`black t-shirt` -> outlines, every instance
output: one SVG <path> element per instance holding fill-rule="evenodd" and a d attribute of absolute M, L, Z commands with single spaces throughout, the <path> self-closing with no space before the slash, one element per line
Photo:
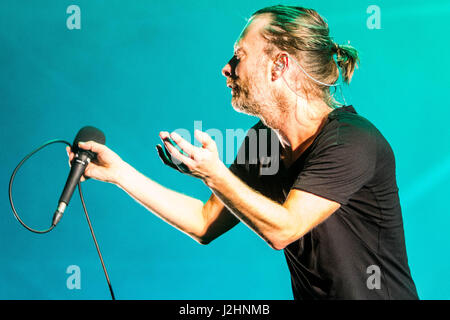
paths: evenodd
<path fill-rule="evenodd" d="M 366 119 L 357 114 L 352 105 L 334 109 L 329 115 L 325 124 L 313 142 L 289 168 L 285 168 L 273 146 L 281 147 L 275 133 L 259 122 L 248 133 L 230 170 L 252 188 L 282 205 L 291 189 L 299 189 L 339 203 L 341 207 L 328 218 L 301 238 L 288 245 L 284 250 L 291 276 L 294 299 L 418 299 L 415 285 L 410 274 L 406 252 L 402 216 L 396 181 L 395 160 L 391 147 L 379 131 Z"/>

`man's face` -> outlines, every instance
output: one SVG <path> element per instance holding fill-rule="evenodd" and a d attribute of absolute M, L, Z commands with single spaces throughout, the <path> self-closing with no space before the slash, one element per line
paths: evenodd
<path fill-rule="evenodd" d="M 252 115 L 259 116 L 263 105 L 270 103 L 270 91 L 268 77 L 268 58 L 264 50 L 267 41 L 259 34 L 261 29 L 267 22 L 266 18 L 257 17 L 251 20 L 242 33 L 235 45 L 234 55 L 232 58 L 222 70 L 222 74 L 227 78 L 227 86 L 232 89 L 232 105 L 236 111 Z"/>

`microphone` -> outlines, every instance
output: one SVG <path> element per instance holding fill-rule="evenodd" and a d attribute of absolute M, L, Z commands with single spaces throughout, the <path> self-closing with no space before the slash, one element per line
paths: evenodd
<path fill-rule="evenodd" d="M 71 169 L 62 193 L 60 197 L 56 212 L 53 217 L 52 226 L 56 226 L 62 217 L 65 210 L 68 205 L 73 193 L 83 174 L 87 166 L 91 161 L 96 159 L 96 153 L 89 150 L 84 150 L 78 147 L 78 143 L 81 142 L 94 141 L 101 144 L 105 144 L 105 137 L 102 131 L 92 126 L 86 126 L 80 129 L 75 138 L 72 146 L 72 150 L 75 155 L 71 163 Z"/>

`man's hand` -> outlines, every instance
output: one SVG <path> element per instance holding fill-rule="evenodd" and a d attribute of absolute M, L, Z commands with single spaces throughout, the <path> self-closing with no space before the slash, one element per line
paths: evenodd
<path fill-rule="evenodd" d="M 85 177 L 89 177 L 101 181 L 113 183 L 117 183 L 120 172 L 124 165 L 125 164 L 119 156 L 110 149 L 104 145 L 97 143 L 93 141 L 83 142 L 85 143 L 80 142 L 78 146 L 80 149 L 89 150 L 97 154 L 96 160 L 91 161 L 86 168 L 84 175 L 81 179 L 81 181 L 85 181 Z M 75 155 L 74 154 L 69 146 L 65 148 L 69 157 L 69 165 L 70 165 Z"/>
<path fill-rule="evenodd" d="M 171 156 L 186 166 L 189 171 L 189 174 L 202 179 L 207 185 L 226 167 L 219 158 L 219 156 L 216 144 L 212 138 L 206 133 L 199 130 L 195 130 L 194 135 L 197 140 L 202 144 L 202 147 L 196 147 L 189 143 L 176 133 L 160 132 L 160 137 Z M 180 148 L 185 154 L 183 154 L 173 145 L 166 139 L 171 138 Z"/>

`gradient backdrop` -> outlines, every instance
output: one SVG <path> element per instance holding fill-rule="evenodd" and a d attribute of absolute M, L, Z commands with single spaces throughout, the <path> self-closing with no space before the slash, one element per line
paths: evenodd
<path fill-rule="evenodd" d="M 279 3 L 272 1 L 199 1 L 123 1 L 101 0 L 45 1 L 6 0 L 0 2 L 0 75 L 1 137 L 0 258 L 0 299 L 110 299 L 109 292 L 77 193 L 60 224 L 50 234 L 38 235 L 28 232 L 13 218 L 6 191 L 11 172 L 26 154 L 47 140 L 58 138 L 71 141 L 82 126 L 93 125 L 105 131 L 108 145 L 139 170 L 163 185 L 206 201 L 211 193 L 202 182 L 174 171 L 161 164 L 155 150 L 159 131 L 183 128 L 194 131 L 194 121 L 201 120 L 203 129 L 249 128 L 257 119 L 234 112 L 230 105 L 230 92 L 220 71 L 233 53 L 233 44 L 251 13 L 262 7 Z M 349 40 L 360 51 L 361 64 L 345 94 L 346 100 L 377 126 L 391 143 L 397 159 L 397 171 L 410 267 L 421 299 L 450 299 L 449 211 L 447 202 L 450 182 L 449 81 L 450 66 L 448 62 L 450 5 L 449 1 L 281 1 L 313 8 L 328 20 L 333 39 L 342 44 Z M 147 211 L 115 186 L 91 180 L 83 184 L 87 207 L 118 299 L 292 299 L 289 274 L 282 251 L 274 251 L 242 223 L 206 247 L 200 245 Z M 35 228 L 47 228 L 68 173 L 67 159 L 63 145 L 54 145 L 41 152 L 24 165 L 14 182 L 15 205 L 25 221 Z M 66 8 L 72 4 L 81 7 L 81 30 L 68 30 Z M 75 264 L 81 269 L 81 289 L 68 290 L 66 268 Z M 371 15 L 365 11 L 371 5 L 378 5 L 381 15 L 381 29 L 369 29 L 366 24 Z"/>

